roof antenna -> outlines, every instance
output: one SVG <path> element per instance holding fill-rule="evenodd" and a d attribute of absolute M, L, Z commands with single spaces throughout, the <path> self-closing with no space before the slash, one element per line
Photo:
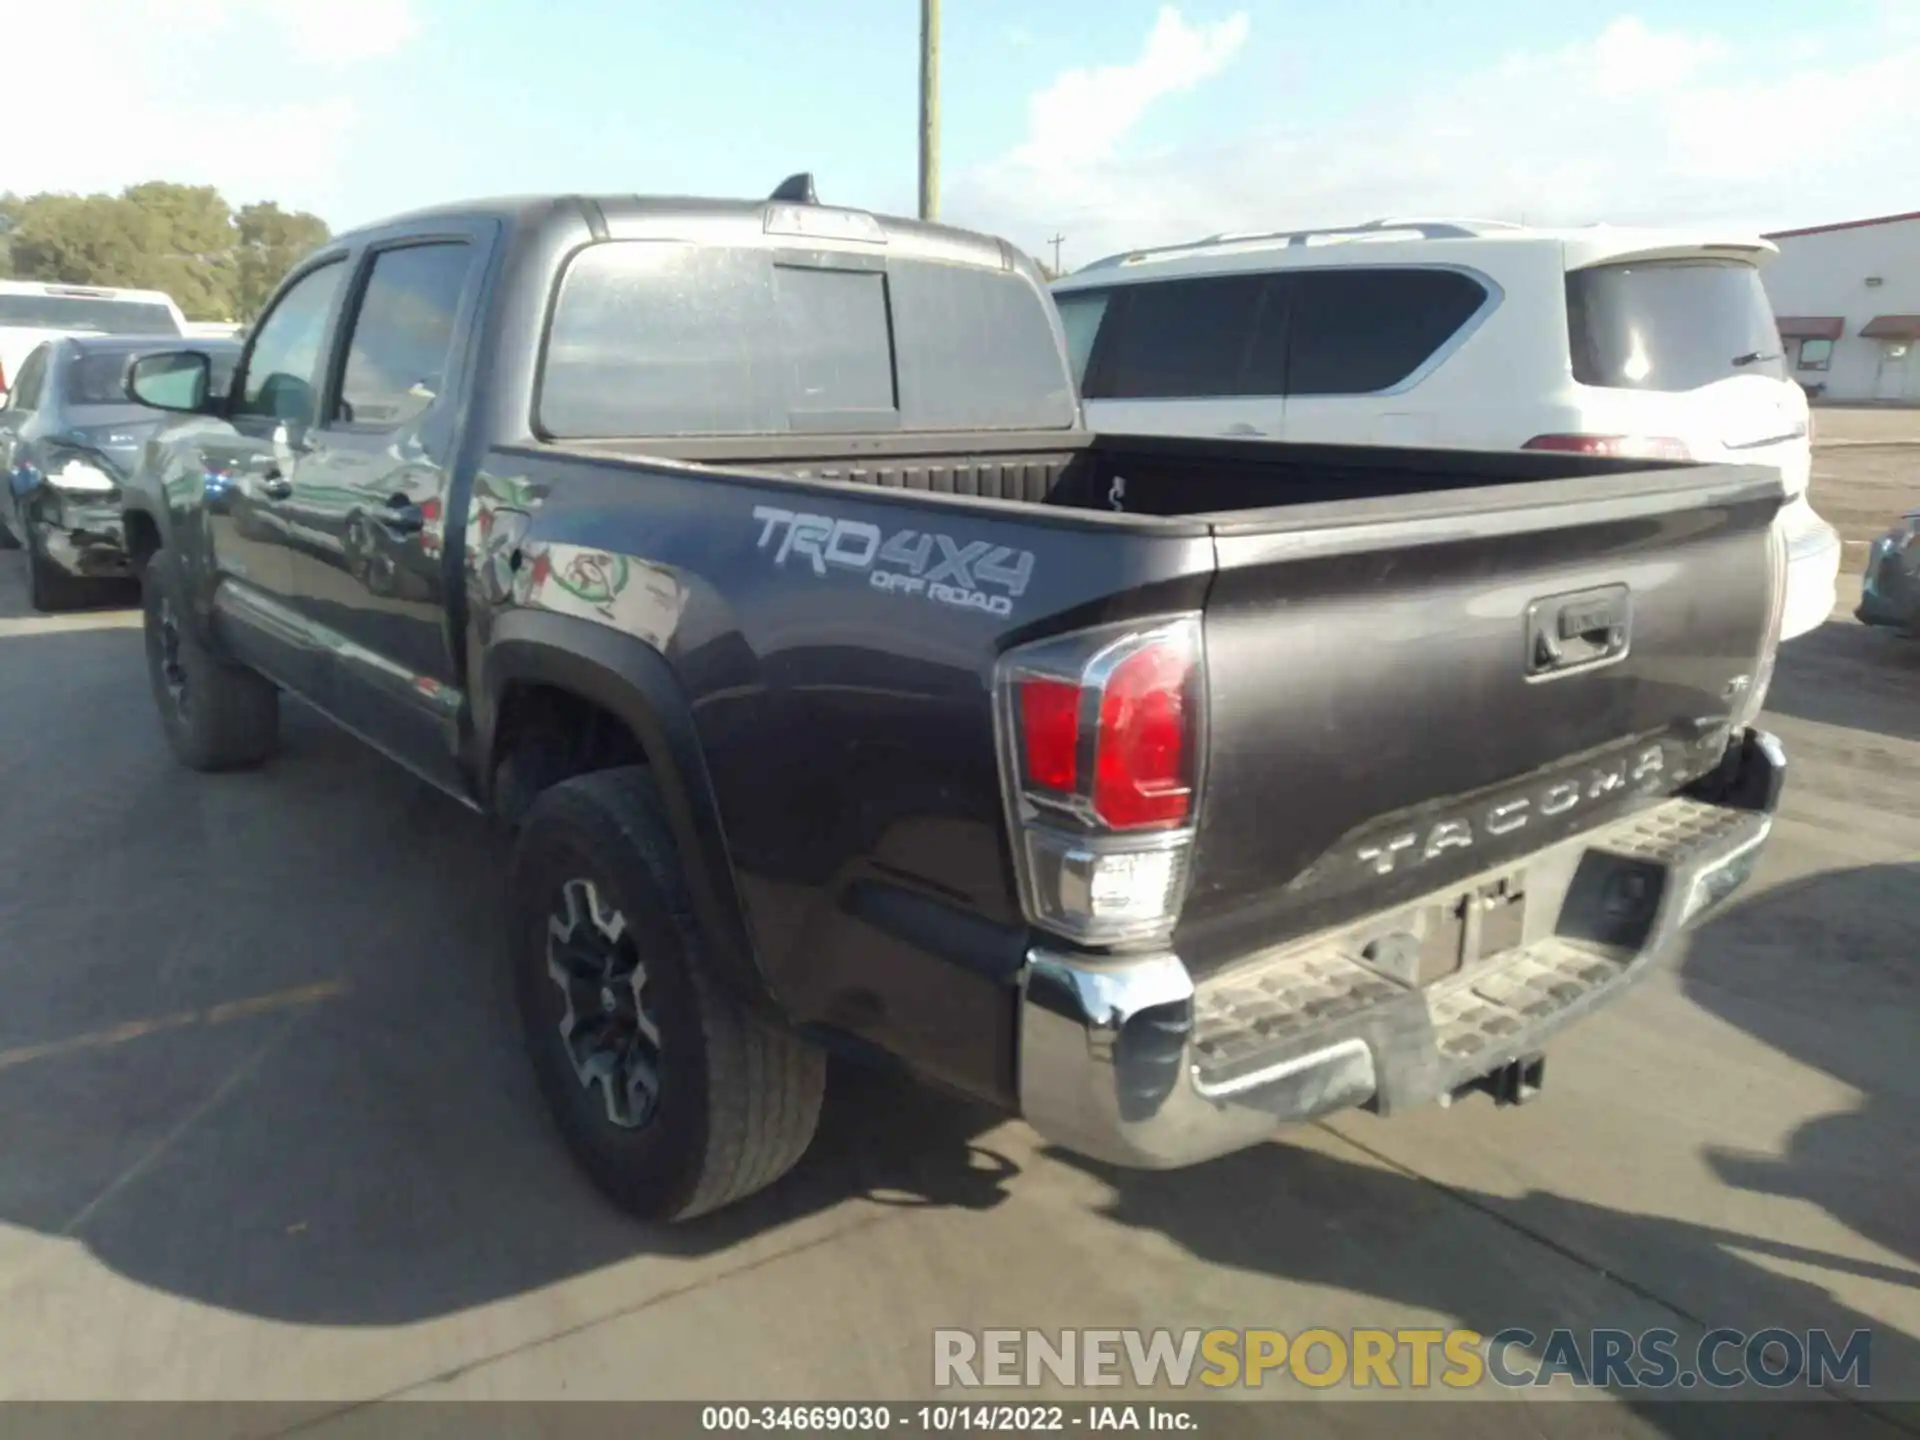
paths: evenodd
<path fill-rule="evenodd" d="M 818 204 L 812 172 L 801 172 L 787 177 L 772 193 L 768 200 L 775 202 L 786 202 L 813 205 Z"/>

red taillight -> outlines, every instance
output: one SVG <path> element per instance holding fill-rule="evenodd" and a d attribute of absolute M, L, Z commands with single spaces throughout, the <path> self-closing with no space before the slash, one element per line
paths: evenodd
<path fill-rule="evenodd" d="M 1628 458 L 1687 460 L 1692 458 L 1690 449 L 1684 441 L 1671 437 L 1582 434 L 1544 434 L 1529 439 L 1522 448 L 1527 449 Z"/>
<path fill-rule="evenodd" d="M 1182 631 L 1179 637 L 1135 637 L 1118 649 L 1089 655 L 1078 679 L 1025 675 L 1014 681 L 1019 730 L 1018 757 L 1021 788 L 1036 799 L 1066 804 L 1109 831 L 1177 826 L 1191 817 L 1197 721 L 1190 689 L 1195 664 L 1194 653 Z M 1083 715 L 1094 720 L 1092 772 L 1082 770 Z"/>
<path fill-rule="evenodd" d="M 1078 777 L 1078 716 L 1081 692 L 1078 684 L 1053 679 L 1025 678 L 1018 684 L 1023 771 L 1023 778 L 1031 788 L 1068 796 L 1075 791 Z"/>
<path fill-rule="evenodd" d="M 1003 656 L 995 677 L 997 727 L 1016 874 L 1024 913 L 1034 925 L 1081 943 L 1167 938 L 1177 920 L 1189 883 L 1205 738 L 1204 659 L 1199 615 L 1184 615 L 1144 624 L 1106 626 L 1033 642 Z"/>
<path fill-rule="evenodd" d="M 1183 649 L 1158 644 L 1134 653 L 1112 669 L 1101 696 L 1092 801 L 1095 814 L 1112 829 L 1130 829 L 1178 824 L 1189 816 L 1193 797 L 1190 760 L 1192 749 L 1187 691 L 1192 659 Z"/>
<path fill-rule="evenodd" d="M 1084 798 L 1094 817 L 1107 829 L 1126 830 L 1175 825 L 1188 819 L 1192 808 L 1193 717 L 1188 692 L 1193 660 L 1183 647 L 1155 642 L 1121 659 L 1097 686 L 1050 678 L 1026 677 L 1017 682 L 1023 788 L 1045 797 Z M 1080 783 L 1081 716 L 1089 698 L 1097 716 L 1091 789 L 1082 794 Z"/>

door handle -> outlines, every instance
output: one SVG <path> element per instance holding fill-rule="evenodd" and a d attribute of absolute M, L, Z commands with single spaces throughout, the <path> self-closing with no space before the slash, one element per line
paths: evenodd
<path fill-rule="evenodd" d="M 381 525 L 392 533 L 404 535 L 417 533 L 424 527 L 425 517 L 420 507 L 401 496 L 393 496 L 378 517 Z"/>

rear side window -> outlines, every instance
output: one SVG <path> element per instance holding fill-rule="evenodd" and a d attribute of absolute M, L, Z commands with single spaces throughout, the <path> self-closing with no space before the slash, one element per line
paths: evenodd
<path fill-rule="evenodd" d="M 1071 312 L 1079 296 L 1060 297 L 1071 350 L 1078 337 L 1092 363 L 1075 353 L 1087 397 L 1105 399 L 1364 394 L 1386 390 L 1406 380 L 1461 331 L 1487 301 L 1486 287 L 1465 273 L 1432 269 L 1369 267 L 1194 278 L 1132 285 Z"/>
<path fill-rule="evenodd" d="M 1733 376 L 1757 374 L 1784 381 L 1788 373 L 1775 323 L 1757 268 L 1741 262 L 1701 261 L 1633 262 L 1570 272 L 1566 286 L 1570 350 L 1574 379 L 1583 384 L 1605 388 L 1670 392 L 1689 391 Z"/>
<path fill-rule="evenodd" d="M 418 419 L 445 389 L 461 295 L 473 260 L 473 249 L 462 243 L 430 243 L 377 252 L 354 322 L 338 402 L 338 418 L 344 423 L 395 428 Z"/>
<path fill-rule="evenodd" d="M 1262 317 L 1265 277 L 1260 275 L 1234 275 L 1151 282 L 1123 287 L 1112 305 L 1097 363 L 1086 376 L 1085 389 L 1089 399 L 1205 398 L 1243 394 L 1245 361 Z"/>
<path fill-rule="evenodd" d="M 569 265 L 553 313 L 540 385 L 539 426 L 558 439 L 962 429 L 1068 428 L 1076 421 L 1074 396 L 1044 295 L 1015 273 L 930 262 L 849 256 L 805 258 L 780 251 L 619 240 L 588 247 Z"/>
<path fill-rule="evenodd" d="M 1370 267 L 1339 270 L 1299 270 L 1286 277 L 1290 295 L 1286 392 L 1291 395 L 1360 395 L 1383 391 L 1404 382 L 1460 331 L 1482 306 L 1488 295 L 1482 283 L 1463 273 L 1444 270 Z"/>
<path fill-rule="evenodd" d="M 0 293 L 0 325 L 84 333 L 175 336 L 182 333 L 171 311 L 164 305 L 81 296 Z"/>

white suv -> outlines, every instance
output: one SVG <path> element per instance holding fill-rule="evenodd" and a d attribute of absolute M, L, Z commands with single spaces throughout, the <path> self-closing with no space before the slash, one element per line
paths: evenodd
<path fill-rule="evenodd" d="M 177 304 L 165 292 L 10 280 L 0 280 L 0 400 L 4 397 L 29 355 L 43 342 L 65 335 L 185 336 L 187 323 Z"/>
<path fill-rule="evenodd" d="M 1817 628 L 1834 608 L 1840 537 L 1809 507 L 1810 421 L 1805 394 L 1790 378 L 1758 268 L 1778 252 L 1762 238 L 1595 227 L 1551 231 L 1489 221 L 1386 220 L 1347 229 L 1236 235 L 1108 257 L 1053 284 L 1091 428 L 1118 433 L 1263 437 L 1290 441 L 1495 449 L 1530 448 L 1766 464 L 1783 470 L 1791 499 L 1781 518 L 1791 570 L 1783 639 Z"/>

